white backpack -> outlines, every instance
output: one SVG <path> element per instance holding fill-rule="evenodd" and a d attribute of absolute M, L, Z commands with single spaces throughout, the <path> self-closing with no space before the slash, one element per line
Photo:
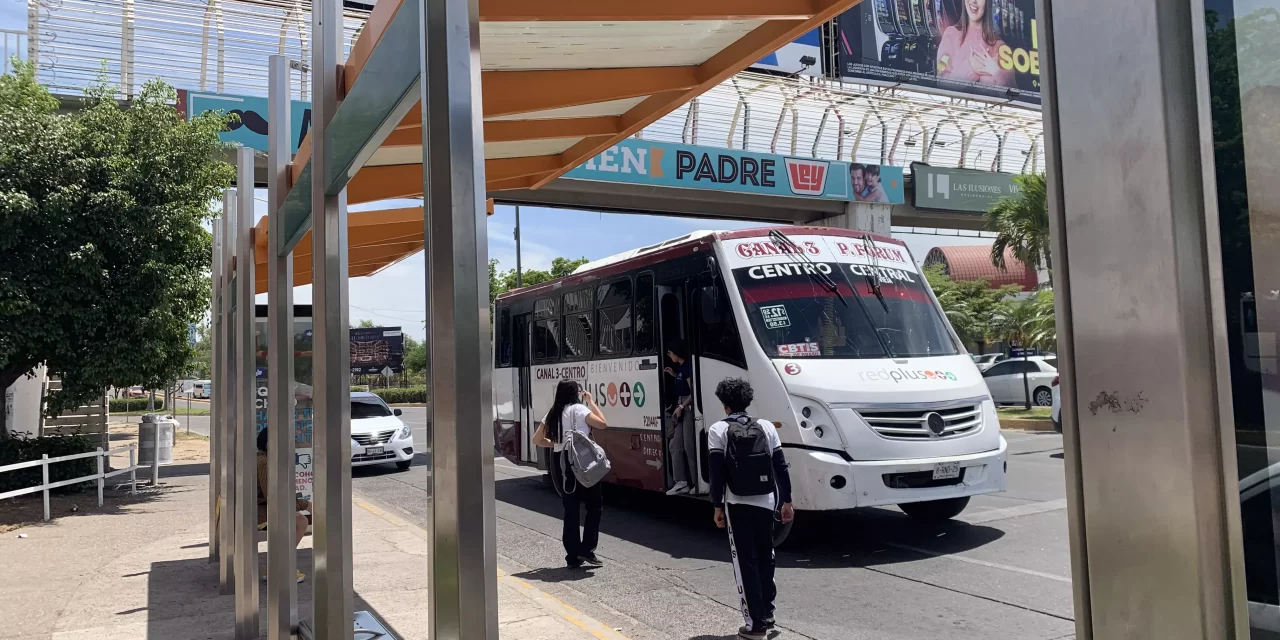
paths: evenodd
<path fill-rule="evenodd" d="M 592 487 L 603 479 L 611 471 L 611 465 L 603 448 L 582 431 L 572 430 L 567 433 L 562 453 L 564 465 L 571 469 L 579 485 L 587 488 Z M 566 493 L 571 493 L 566 487 Z"/>

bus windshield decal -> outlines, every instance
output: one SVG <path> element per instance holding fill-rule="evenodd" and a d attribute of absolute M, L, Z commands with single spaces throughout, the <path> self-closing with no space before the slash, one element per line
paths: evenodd
<path fill-rule="evenodd" d="M 785 328 L 790 326 L 790 321 L 788 317 L 785 305 L 771 305 L 759 307 L 767 329 L 773 329 Z"/>

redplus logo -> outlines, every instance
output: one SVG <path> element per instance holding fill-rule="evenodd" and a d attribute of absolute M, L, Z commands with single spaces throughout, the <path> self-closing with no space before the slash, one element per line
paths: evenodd
<path fill-rule="evenodd" d="M 798 195 L 821 196 L 825 191 L 825 184 L 828 173 L 829 163 L 825 161 L 790 158 L 786 158 L 785 163 L 791 191 Z"/>

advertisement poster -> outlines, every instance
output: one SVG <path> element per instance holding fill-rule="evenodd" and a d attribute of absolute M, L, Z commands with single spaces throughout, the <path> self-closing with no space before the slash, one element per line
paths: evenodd
<path fill-rule="evenodd" d="M 401 327 L 380 327 L 376 328 L 350 328 L 350 366 L 352 375 L 368 375 L 384 373 L 387 368 L 397 373 L 402 371 L 403 349 L 404 341 Z"/>
<path fill-rule="evenodd" d="M 311 500 L 313 493 L 313 407 L 311 394 L 312 388 L 312 320 L 309 316 L 309 307 L 305 315 L 295 308 L 294 331 L 294 395 L 295 475 L 296 497 L 300 499 Z M 257 346 L 256 353 L 257 381 L 256 416 L 257 428 L 259 432 L 267 428 L 268 420 L 267 382 L 270 374 L 267 364 L 268 347 L 267 342 L 267 324 L 264 305 L 259 305 L 255 328 Z"/>
<path fill-rule="evenodd" d="M 903 168 L 897 167 L 791 157 L 775 154 L 669 143 L 627 138 L 565 174 L 564 178 L 636 184 L 846 201 L 865 201 L 901 204 L 905 201 Z"/>
<path fill-rule="evenodd" d="M 910 85 L 915 88 L 992 101 L 1010 101 L 1026 105 L 1040 105 L 1040 66 L 1036 29 L 1035 0 L 865 0 L 839 17 L 837 45 L 840 74 L 847 79 L 885 85 Z"/>
<path fill-rule="evenodd" d="M 187 119 L 207 111 L 220 111 L 238 116 L 239 121 L 231 123 L 226 131 L 219 134 L 220 141 L 267 152 L 268 114 L 268 103 L 267 98 L 180 90 L 178 94 L 178 109 Z M 291 152 L 296 153 L 301 140 L 305 137 L 310 127 L 311 102 L 292 100 L 290 118 L 291 129 Z"/>
<path fill-rule="evenodd" d="M 1019 189 L 1011 174 L 958 168 L 936 167 L 919 163 L 912 163 L 914 182 L 914 206 L 919 209 L 927 209 L 986 213 L 1001 198 L 1016 195 Z"/>

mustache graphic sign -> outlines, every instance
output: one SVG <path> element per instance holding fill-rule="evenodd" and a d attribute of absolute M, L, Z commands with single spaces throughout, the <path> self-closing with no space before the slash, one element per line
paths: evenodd
<path fill-rule="evenodd" d="M 219 137 L 222 141 L 261 151 L 267 151 L 267 136 L 269 128 L 267 99 L 260 97 L 179 90 L 178 109 L 187 119 L 206 112 L 220 111 L 237 117 Z M 292 101 L 290 114 L 291 136 L 291 152 L 296 153 L 300 142 L 309 130 L 311 122 L 311 103 L 302 101 Z"/>

